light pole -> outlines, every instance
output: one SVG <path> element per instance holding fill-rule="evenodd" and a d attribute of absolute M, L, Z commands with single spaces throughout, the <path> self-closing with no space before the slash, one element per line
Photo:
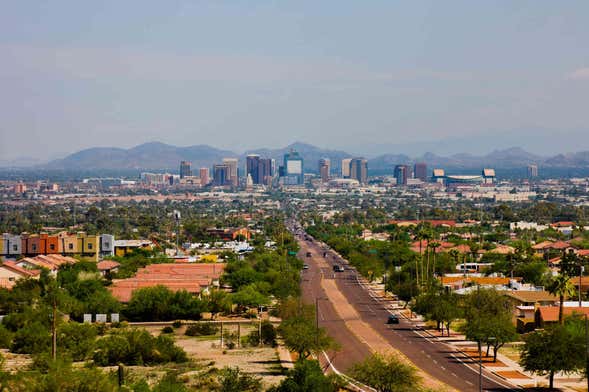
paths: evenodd
<path fill-rule="evenodd" d="M 582 282 L 582 276 L 584 271 L 584 267 L 581 263 L 580 265 L 579 280 L 579 284 L 578 295 L 579 307 L 582 308 L 582 295 L 581 297 L 582 292 L 581 288 Z"/>

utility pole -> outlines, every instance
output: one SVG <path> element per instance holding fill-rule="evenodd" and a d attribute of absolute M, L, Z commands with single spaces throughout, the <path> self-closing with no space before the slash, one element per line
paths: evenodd
<path fill-rule="evenodd" d="M 586 345 L 585 356 L 586 370 L 586 374 L 589 374 L 589 321 L 586 313 L 585 315 L 585 331 Z M 587 381 L 587 388 L 589 392 L 589 377 L 586 377 Z"/>
<path fill-rule="evenodd" d="M 54 362 L 56 360 L 57 342 L 56 324 L 57 312 L 57 301 L 55 297 L 56 292 L 55 294 L 54 292 L 54 297 L 52 303 L 52 358 Z"/>
<path fill-rule="evenodd" d="M 262 333 L 261 329 L 262 321 L 262 306 L 259 306 L 259 326 L 258 324 L 259 332 L 259 345 L 261 348 L 262 344 Z"/>
<path fill-rule="evenodd" d="M 580 264 L 579 280 L 578 299 L 579 303 L 579 307 L 582 308 L 582 298 L 581 296 L 582 292 L 581 288 L 582 282 L 582 277 L 584 270 L 584 266 Z"/>

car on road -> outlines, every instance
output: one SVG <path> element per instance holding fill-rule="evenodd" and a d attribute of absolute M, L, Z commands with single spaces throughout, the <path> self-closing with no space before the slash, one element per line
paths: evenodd
<path fill-rule="evenodd" d="M 303 268 L 304 270 L 309 269 L 309 265 L 307 264 L 303 264 Z"/>
<path fill-rule="evenodd" d="M 312 256 L 311 252 L 307 252 L 306 255 L 306 257 L 311 257 Z"/>
<path fill-rule="evenodd" d="M 333 271 L 336 272 L 344 272 L 345 270 L 343 266 L 341 265 L 334 265 L 333 267 Z"/>
<path fill-rule="evenodd" d="M 387 324 L 399 324 L 399 320 L 398 316 L 394 314 L 390 314 L 388 317 L 387 322 Z"/>

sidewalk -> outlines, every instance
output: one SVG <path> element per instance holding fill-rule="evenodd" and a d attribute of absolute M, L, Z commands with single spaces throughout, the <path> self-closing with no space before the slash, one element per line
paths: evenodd
<path fill-rule="evenodd" d="M 291 354 L 282 341 L 279 341 L 276 350 L 279 358 L 280 364 L 284 369 L 289 370 L 293 368 L 294 368 L 294 362 L 292 358 Z"/>

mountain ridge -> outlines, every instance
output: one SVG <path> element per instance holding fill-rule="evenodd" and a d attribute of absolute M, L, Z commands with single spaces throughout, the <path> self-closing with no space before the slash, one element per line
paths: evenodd
<path fill-rule="evenodd" d="M 210 167 L 216 163 L 221 163 L 223 158 L 238 158 L 243 168 L 247 154 L 258 154 L 264 157 L 276 159 L 277 165 L 281 165 L 283 154 L 293 149 L 301 154 L 305 162 L 306 171 L 317 172 L 317 163 L 320 158 L 327 158 L 331 160 L 332 170 L 339 170 L 342 159 L 359 156 L 342 150 L 320 148 L 308 143 L 296 142 L 281 148 L 262 148 L 249 150 L 241 154 L 203 144 L 187 146 L 176 146 L 156 141 L 137 145 L 128 149 L 117 147 L 92 147 L 75 152 L 61 159 L 53 160 L 45 164 L 37 164 L 31 167 L 49 170 L 70 170 L 74 168 L 82 170 L 130 169 L 135 170 L 166 170 L 177 171 L 181 160 L 190 161 L 194 170 L 200 167 Z M 540 166 L 557 167 L 589 168 L 589 151 L 583 151 L 545 156 L 530 153 L 521 147 L 512 147 L 504 149 L 496 149 L 484 155 L 464 153 L 442 156 L 428 151 L 420 156 L 414 157 L 401 153 L 391 153 L 383 154 L 367 160 L 370 171 L 391 171 L 396 164 L 413 164 L 417 162 L 426 162 L 430 168 L 437 167 L 463 169 L 479 169 L 483 167 L 506 168 L 521 168 L 533 163 Z"/>

